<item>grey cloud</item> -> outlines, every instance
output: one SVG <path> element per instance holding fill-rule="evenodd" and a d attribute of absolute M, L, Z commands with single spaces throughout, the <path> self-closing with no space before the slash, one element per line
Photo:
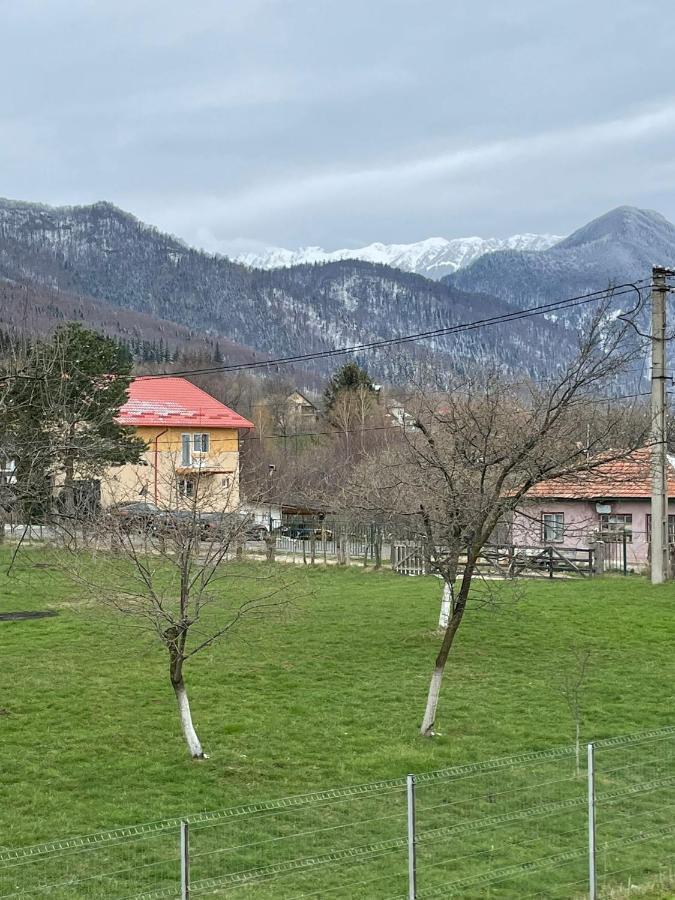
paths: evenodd
<path fill-rule="evenodd" d="M 342 245 L 470 234 L 500 235 L 529 229 L 562 233 L 622 201 L 655 207 L 675 219 L 673 97 L 667 62 L 675 9 L 668 0 L 581 0 L 449 2 L 445 0 L 209 0 L 202 2 L 107 0 L 3 3 L 3 52 L 0 57 L 1 194 L 63 204 L 108 199 L 191 241 L 222 250 L 261 243 Z"/>

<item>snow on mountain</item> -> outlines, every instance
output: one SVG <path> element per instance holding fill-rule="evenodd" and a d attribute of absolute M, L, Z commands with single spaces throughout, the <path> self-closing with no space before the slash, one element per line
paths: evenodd
<path fill-rule="evenodd" d="M 243 352 L 279 356 L 329 351 L 342 346 L 374 342 L 415 332 L 429 331 L 513 310 L 497 298 L 467 293 L 409 272 L 359 259 L 334 260 L 320 266 L 300 265 L 261 271 L 194 249 L 106 202 L 77 207 L 55 208 L 0 199 L 0 277 L 27 284 L 33 292 L 58 292 L 84 297 L 89 309 L 97 300 L 105 303 L 113 334 L 145 315 L 162 321 L 165 342 L 169 321 L 185 331 L 206 334 L 222 348 L 239 346 L 237 362 Z M 437 336 L 431 340 L 368 354 L 367 363 L 374 377 L 395 382 L 451 370 L 465 371 L 477 365 L 499 366 L 500 370 L 540 377 L 566 358 L 574 333 L 547 321 L 535 318 L 512 324 L 508 330 L 490 329 Z M 328 356 L 312 366 L 314 372 L 328 373 L 337 363 Z M 55 313 L 46 302 L 35 312 L 44 320 Z M 11 324 L 21 322 L 25 308 L 19 304 Z M 94 320 L 99 328 L 104 313 Z"/>
<path fill-rule="evenodd" d="M 518 306 L 528 306 L 604 289 L 609 285 L 649 278 L 653 264 L 675 266 L 675 226 L 656 211 L 621 206 L 606 213 L 581 227 L 554 246 L 539 253 L 524 251 L 507 251 L 484 256 L 443 280 L 461 290 L 484 292 Z"/>
<path fill-rule="evenodd" d="M 437 280 L 466 266 L 484 254 L 505 250 L 532 251 L 546 250 L 561 240 L 561 236 L 525 233 L 511 236 L 505 239 L 472 237 L 451 239 L 436 237 L 409 244 L 385 244 L 377 242 L 357 249 L 343 249 L 327 251 L 320 247 L 307 247 L 296 250 L 274 247 L 255 253 L 241 254 L 235 260 L 251 267 L 267 269 L 283 268 L 301 264 L 321 263 L 349 259 L 355 259 L 386 265 L 425 276 Z"/>

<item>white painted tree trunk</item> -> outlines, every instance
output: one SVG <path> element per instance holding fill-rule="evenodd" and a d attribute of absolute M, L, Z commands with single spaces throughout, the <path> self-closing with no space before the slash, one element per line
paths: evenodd
<path fill-rule="evenodd" d="M 444 631 L 448 626 L 451 614 L 451 588 L 449 583 L 444 581 L 440 612 L 438 625 L 438 629 Z"/>
<path fill-rule="evenodd" d="M 420 731 L 423 736 L 429 736 L 433 734 L 433 728 L 435 721 L 441 686 L 443 674 L 443 669 L 437 666 L 432 675 L 423 722 Z"/>
<path fill-rule="evenodd" d="M 201 759 L 206 758 L 199 739 L 193 725 L 188 696 L 182 679 L 179 684 L 174 684 L 174 690 L 178 705 L 182 731 L 189 751 L 192 758 Z"/>

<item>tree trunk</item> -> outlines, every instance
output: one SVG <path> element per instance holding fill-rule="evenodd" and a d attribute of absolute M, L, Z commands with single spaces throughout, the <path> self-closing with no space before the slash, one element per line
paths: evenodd
<path fill-rule="evenodd" d="M 176 681 L 172 680 L 172 684 L 175 694 L 178 706 L 182 732 L 190 754 L 193 759 L 202 759 L 207 758 L 203 750 L 193 724 L 192 719 L 188 696 L 182 676 Z"/>
<path fill-rule="evenodd" d="M 374 555 L 374 566 L 375 570 L 380 570 L 382 563 L 382 536 L 378 529 L 376 533 L 373 549 Z"/>
<path fill-rule="evenodd" d="M 462 580 L 462 584 L 451 614 L 435 664 L 431 679 L 423 721 L 420 730 L 421 735 L 429 737 L 433 736 L 438 704 L 443 676 L 449 653 L 457 631 L 461 623 L 466 606 L 472 578 L 473 562 L 468 558 Z"/>
<path fill-rule="evenodd" d="M 448 582 L 444 581 L 441 605 L 438 626 L 438 630 L 445 630 L 448 626 L 450 621 L 452 601 L 451 603 L 452 594 L 451 586 Z"/>
<path fill-rule="evenodd" d="M 74 462 L 72 457 L 67 457 L 64 463 L 64 468 L 63 501 L 63 508 L 67 517 L 72 520 L 75 514 L 74 493 Z"/>
<path fill-rule="evenodd" d="M 433 735 L 433 728 L 435 721 L 443 675 L 444 666 L 437 664 L 433 672 L 430 684 L 424 718 L 421 727 L 421 734 L 426 737 Z"/>

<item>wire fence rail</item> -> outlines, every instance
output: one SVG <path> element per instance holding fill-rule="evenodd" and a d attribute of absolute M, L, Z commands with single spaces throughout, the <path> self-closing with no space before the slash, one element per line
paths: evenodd
<path fill-rule="evenodd" d="M 675 829 L 675 725 L 594 742 L 580 759 L 577 746 L 564 746 L 366 784 L 321 791 L 117 828 L 25 847 L 0 849 L 0 897 L 99 898 L 130 900 L 216 896 L 284 900 L 316 897 L 379 900 L 443 897 L 480 898 L 546 897 L 551 898 L 612 898 L 626 896 L 633 885 L 664 885 L 663 897 L 671 896 L 675 881 L 673 852 Z"/>

